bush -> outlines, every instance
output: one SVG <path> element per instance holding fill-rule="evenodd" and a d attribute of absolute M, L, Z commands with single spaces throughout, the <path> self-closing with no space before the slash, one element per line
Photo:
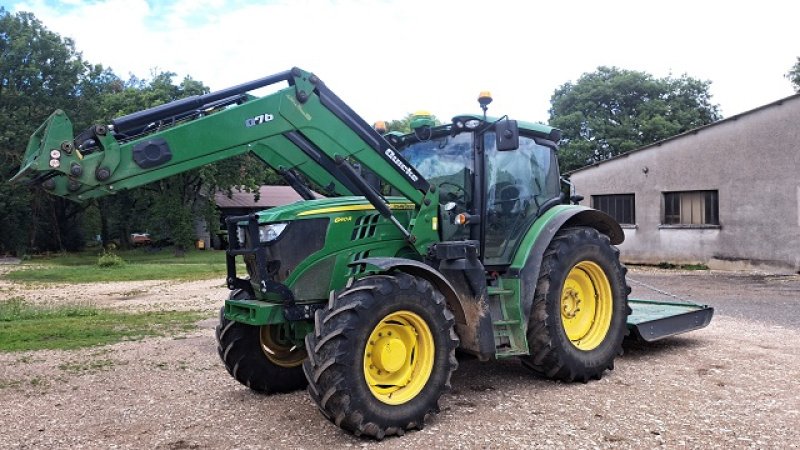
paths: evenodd
<path fill-rule="evenodd" d="M 102 255 L 98 258 L 97 265 L 102 268 L 106 268 L 119 267 L 124 266 L 126 263 L 123 258 L 113 253 L 104 251 Z"/>

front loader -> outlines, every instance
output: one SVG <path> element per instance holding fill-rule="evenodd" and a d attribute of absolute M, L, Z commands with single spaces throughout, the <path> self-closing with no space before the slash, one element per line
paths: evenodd
<path fill-rule="evenodd" d="M 560 131 L 543 125 L 485 116 L 490 97 L 482 94 L 483 115 L 463 115 L 437 127 L 427 115 L 414 118 L 411 134 L 378 134 L 313 74 L 295 69 L 203 96 L 195 96 L 122 117 L 74 135 L 70 120 L 58 110 L 32 135 L 20 172 L 12 179 L 37 183 L 52 194 L 81 201 L 116 193 L 213 162 L 250 152 L 283 175 L 305 200 L 249 215 L 228 218 L 227 283 L 232 293 L 222 309 L 216 335 L 224 366 L 236 380 L 259 392 L 288 392 L 305 386 L 325 417 L 352 433 L 379 438 L 423 427 L 426 419 L 437 412 L 439 398 L 450 386 L 451 373 L 457 368 L 456 348 L 484 360 L 517 357 L 537 375 L 565 381 L 599 379 L 622 351 L 622 340 L 631 330 L 649 341 L 707 326 L 714 310 L 698 305 L 677 305 L 631 300 L 616 245 L 625 239 L 621 227 L 608 215 L 590 208 L 567 204 L 561 190 L 556 154 Z M 285 82 L 289 85 L 263 97 L 254 97 L 249 91 Z M 245 261 L 247 276 L 237 274 L 236 258 Z M 314 199 L 310 188 L 321 190 L 328 198 Z"/>

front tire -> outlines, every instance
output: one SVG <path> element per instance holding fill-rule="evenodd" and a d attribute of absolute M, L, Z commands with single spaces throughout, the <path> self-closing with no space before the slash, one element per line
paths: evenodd
<path fill-rule="evenodd" d="M 388 435 L 403 435 L 407 429 L 422 429 L 427 418 L 437 413 L 439 397 L 450 388 L 451 373 L 458 367 L 454 352 L 459 340 L 454 333 L 454 317 L 447 309 L 443 296 L 426 280 L 402 273 L 368 276 L 357 281 L 336 296 L 328 307 L 315 313 L 315 332 L 306 336 L 306 347 L 309 357 L 303 366 L 308 382 L 309 393 L 324 415 L 338 426 L 357 435 L 365 435 L 380 439 Z"/>
<path fill-rule="evenodd" d="M 220 311 L 219 324 L 216 328 L 216 335 L 218 346 L 218 353 L 230 375 L 242 384 L 257 392 L 266 393 L 289 392 L 304 388 L 307 384 L 302 372 L 302 363 L 306 356 L 304 347 L 293 344 L 283 336 L 285 329 L 280 325 L 253 326 L 229 320 L 224 317 L 224 307 Z M 231 293 L 231 299 L 247 298 L 246 291 L 238 290 Z"/>
<path fill-rule="evenodd" d="M 523 364 L 539 375 L 564 381 L 587 381 L 591 379 L 600 379 L 605 371 L 613 369 L 615 357 L 622 354 L 622 340 L 628 332 L 626 323 L 630 310 L 626 301 L 630 290 L 625 281 L 626 268 L 619 262 L 619 251 L 611 245 L 608 237 L 591 228 L 577 227 L 559 231 L 545 251 L 534 297 L 527 335 L 530 356 L 522 357 Z"/>

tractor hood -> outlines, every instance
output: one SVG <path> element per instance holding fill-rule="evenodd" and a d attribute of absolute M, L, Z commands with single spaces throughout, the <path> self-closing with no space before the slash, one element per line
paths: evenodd
<path fill-rule="evenodd" d="M 301 201 L 259 212 L 258 217 L 259 223 L 266 223 L 283 222 L 337 215 L 336 216 L 358 211 L 374 211 L 375 207 L 362 196 L 341 197 Z M 414 210 L 414 204 L 402 197 L 386 197 L 387 202 L 392 210 Z"/>

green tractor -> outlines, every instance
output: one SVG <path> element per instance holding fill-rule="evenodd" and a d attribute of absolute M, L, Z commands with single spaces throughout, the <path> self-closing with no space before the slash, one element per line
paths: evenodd
<path fill-rule="evenodd" d="M 14 179 L 39 184 L 52 194 L 80 201 L 112 194 L 216 161 L 249 152 L 282 174 L 305 200 L 255 214 L 228 218 L 227 283 L 232 293 L 222 309 L 216 333 L 219 355 L 232 377 L 257 392 L 288 392 L 305 386 L 324 416 L 347 431 L 380 439 L 422 427 L 435 412 L 457 366 L 456 350 L 487 360 L 516 357 L 537 375 L 564 381 L 599 379 L 621 353 L 623 338 L 631 332 L 649 341 L 707 326 L 714 310 L 708 307 L 627 299 L 630 292 L 616 246 L 625 239 L 621 227 L 606 213 L 567 202 L 562 192 L 556 154 L 560 131 L 544 125 L 485 116 L 490 95 L 479 97 L 484 114 L 456 116 L 450 123 L 436 126 L 428 115 L 414 118 L 411 134 L 381 134 L 367 124 L 313 74 L 295 69 L 206 95 L 192 97 L 118 118 L 75 135 L 66 114 L 57 110 L 31 137 L 22 167 Z M 289 85 L 261 98 L 247 92 L 284 81 Z M 244 258 L 247 276 L 237 275 L 236 257 Z M 316 199 L 310 188 L 323 192 L 328 198 Z"/>

